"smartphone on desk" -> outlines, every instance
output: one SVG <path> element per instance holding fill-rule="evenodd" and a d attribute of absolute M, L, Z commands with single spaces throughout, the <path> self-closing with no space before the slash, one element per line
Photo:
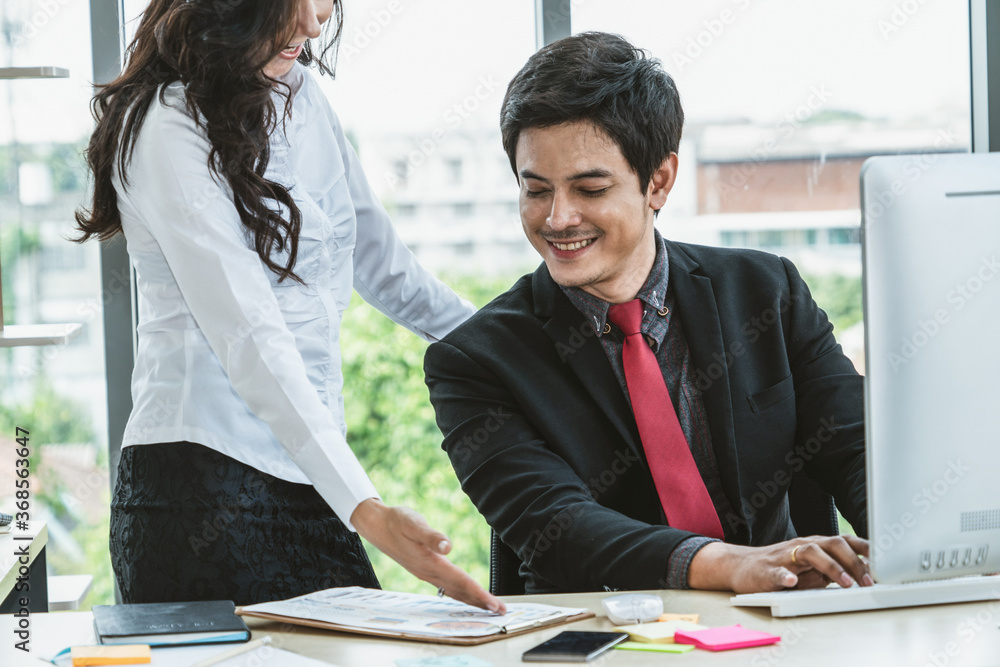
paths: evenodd
<path fill-rule="evenodd" d="M 628 638 L 626 633 L 612 632 L 565 631 L 531 649 L 522 654 L 522 662 L 589 662 L 605 651 Z"/>

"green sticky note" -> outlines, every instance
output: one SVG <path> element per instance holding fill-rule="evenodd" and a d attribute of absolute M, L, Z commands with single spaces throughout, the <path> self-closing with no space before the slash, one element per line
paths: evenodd
<path fill-rule="evenodd" d="M 677 653 L 685 653 L 694 649 L 694 645 L 678 644 L 645 643 L 628 641 L 615 645 L 616 649 L 654 652 Z"/>

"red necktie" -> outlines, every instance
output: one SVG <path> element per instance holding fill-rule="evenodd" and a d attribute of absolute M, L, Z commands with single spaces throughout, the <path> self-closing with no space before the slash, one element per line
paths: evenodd
<path fill-rule="evenodd" d="M 625 335 L 622 357 L 629 396 L 650 471 L 669 525 L 705 536 L 723 539 L 724 535 L 716 510 L 697 467 L 685 437 L 681 429 L 657 359 L 641 334 L 643 306 L 641 299 L 609 306 L 608 317 Z"/>

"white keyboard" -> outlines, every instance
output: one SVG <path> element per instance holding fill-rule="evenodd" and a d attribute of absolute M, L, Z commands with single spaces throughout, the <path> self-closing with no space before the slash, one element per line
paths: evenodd
<path fill-rule="evenodd" d="M 747 606 L 770 607 L 773 617 L 786 617 L 870 610 L 962 602 L 990 600 L 1000 600 L 1000 576 L 973 576 L 944 580 L 927 581 L 893 585 L 879 584 L 869 587 L 854 586 L 850 588 L 831 587 L 811 590 L 790 590 L 766 593 L 736 595 L 730 599 L 732 606 Z"/>

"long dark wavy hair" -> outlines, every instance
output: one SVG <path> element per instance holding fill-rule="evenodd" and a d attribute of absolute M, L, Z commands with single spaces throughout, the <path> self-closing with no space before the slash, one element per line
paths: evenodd
<path fill-rule="evenodd" d="M 302 282 L 294 272 L 301 221 L 300 213 L 287 188 L 264 177 L 269 160 L 269 136 L 280 121 L 271 95 L 275 88 L 287 96 L 289 88 L 263 74 L 263 69 L 295 36 L 298 0 L 151 0 L 141 19 L 136 35 L 126 52 L 126 65 L 121 75 L 111 83 L 99 86 L 91 106 L 97 124 L 85 156 L 93 175 L 94 189 L 91 209 L 77 211 L 75 216 L 80 234 L 76 242 L 111 239 L 123 230 L 112 178 L 117 168 L 127 188 L 127 169 L 148 109 L 158 94 L 162 103 L 166 84 L 179 81 L 184 85 L 187 110 L 205 130 L 211 146 L 207 164 L 212 174 L 229 184 L 242 224 L 251 232 L 255 249 L 264 264 L 282 280 L 289 278 Z M 342 27 L 341 0 L 334 1 L 334 13 L 315 46 L 307 42 L 298 60 L 305 64 L 316 63 L 321 71 L 332 76 Z M 272 260 L 272 254 L 287 251 L 287 262 L 282 265 Z"/>

